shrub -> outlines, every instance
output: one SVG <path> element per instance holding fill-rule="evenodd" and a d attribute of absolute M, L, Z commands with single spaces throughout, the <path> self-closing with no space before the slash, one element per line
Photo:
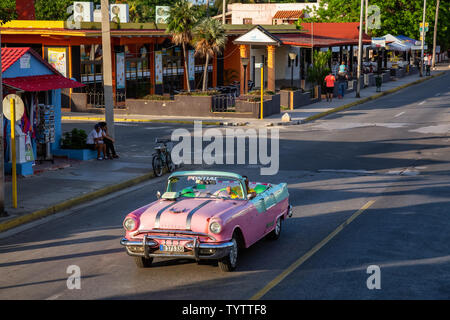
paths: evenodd
<path fill-rule="evenodd" d="M 86 147 L 87 134 L 84 130 L 75 128 L 70 132 L 65 132 L 64 137 L 61 141 L 61 147 L 64 149 L 85 149 Z"/>
<path fill-rule="evenodd" d="M 254 90 L 247 93 L 250 95 L 256 95 L 260 96 L 261 95 L 261 91 L 259 90 Z M 275 95 L 275 92 L 268 90 L 264 90 L 264 95 Z"/>
<path fill-rule="evenodd" d="M 199 91 L 183 92 L 178 95 L 197 96 L 212 96 L 220 94 L 220 92 L 213 90 L 209 90 L 211 91 Z"/>
<path fill-rule="evenodd" d="M 157 101 L 166 100 L 171 100 L 170 96 L 158 95 L 154 95 L 150 94 L 145 96 L 141 99 L 148 100 L 153 100 Z"/>

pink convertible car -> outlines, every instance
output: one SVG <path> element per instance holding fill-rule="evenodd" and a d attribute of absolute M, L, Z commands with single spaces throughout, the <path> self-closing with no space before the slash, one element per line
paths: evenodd
<path fill-rule="evenodd" d="M 292 216 L 292 210 L 289 204 L 289 195 L 286 183 L 276 184 L 249 182 L 247 178 L 233 173 L 210 171 L 189 171 L 187 172 L 176 172 L 169 177 L 166 191 L 162 196 L 158 193 L 158 200 L 134 211 L 127 215 L 123 223 L 126 233 L 121 242 L 129 255 L 134 257 L 138 267 L 150 267 L 154 257 L 190 258 L 197 260 L 217 260 L 220 268 L 224 271 L 232 271 L 236 268 L 239 249 L 249 247 L 266 236 L 276 240 L 280 235 L 282 224 L 286 218 Z"/>

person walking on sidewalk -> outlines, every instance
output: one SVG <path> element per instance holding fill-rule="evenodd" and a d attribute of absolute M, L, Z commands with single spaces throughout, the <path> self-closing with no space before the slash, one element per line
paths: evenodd
<path fill-rule="evenodd" d="M 336 79 L 330 70 L 330 73 L 325 77 L 324 81 L 326 84 L 326 95 L 327 101 L 329 101 L 331 102 L 333 97 L 334 91 L 334 84 L 336 80 Z"/>
<path fill-rule="evenodd" d="M 119 158 L 119 157 L 116 153 L 114 145 L 115 141 L 113 138 L 108 135 L 107 123 L 105 122 L 99 122 L 99 125 L 102 131 L 103 139 L 104 143 L 106 147 L 106 152 L 107 156 L 111 159 L 115 158 Z"/>
<path fill-rule="evenodd" d="M 107 159 L 106 152 L 106 147 L 103 140 L 103 132 L 101 129 L 99 124 L 96 124 L 94 128 L 89 134 L 87 138 L 86 144 L 89 149 L 93 150 L 97 150 L 97 160 L 100 160 Z M 101 153 L 103 153 L 103 157 L 101 157 Z"/>
<path fill-rule="evenodd" d="M 338 76 L 337 80 L 338 84 L 338 98 L 340 99 L 344 98 L 346 87 L 346 81 L 347 77 L 346 74 L 343 74 L 339 73 Z"/>

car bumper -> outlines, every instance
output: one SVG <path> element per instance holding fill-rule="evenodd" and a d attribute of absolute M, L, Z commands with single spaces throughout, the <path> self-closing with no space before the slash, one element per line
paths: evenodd
<path fill-rule="evenodd" d="M 122 238 L 120 242 L 121 245 L 125 246 L 127 253 L 131 256 L 145 257 L 148 258 L 153 257 L 186 258 L 198 260 L 209 260 L 220 259 L 229 255 L 230 251 L 233 246 L 233 242 L 225 242 L 216 244 L 202 243 L 196 241 L 183 252 L 176 253 L 159 251 L 158 243 L 149 236 L 144 236 L 143 241 L 129 240 L 126 238 Z"/>

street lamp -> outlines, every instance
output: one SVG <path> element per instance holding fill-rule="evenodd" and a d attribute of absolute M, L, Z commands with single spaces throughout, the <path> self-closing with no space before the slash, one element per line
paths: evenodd
<path fill-rule="evenodd" d="M 297 57 L 297 53 L 293 52 L 290 52 L 289 55 L 289 57 L 291 61 L 291 88 L 293 88 L 293 71 L 294 61 L 296 58 Z"/>
<path fill-rule="evenodd" d="M 246 79 L 246 70 L 250 60 L 249 58 L 242 57 L 241 60 L 244 70 L 244 79 L 243 88 L 243 92 L 244 94 L 248 93 L 246 91 L 246 86 L 247 88 L 246 84 L 247 80 Z"/>

